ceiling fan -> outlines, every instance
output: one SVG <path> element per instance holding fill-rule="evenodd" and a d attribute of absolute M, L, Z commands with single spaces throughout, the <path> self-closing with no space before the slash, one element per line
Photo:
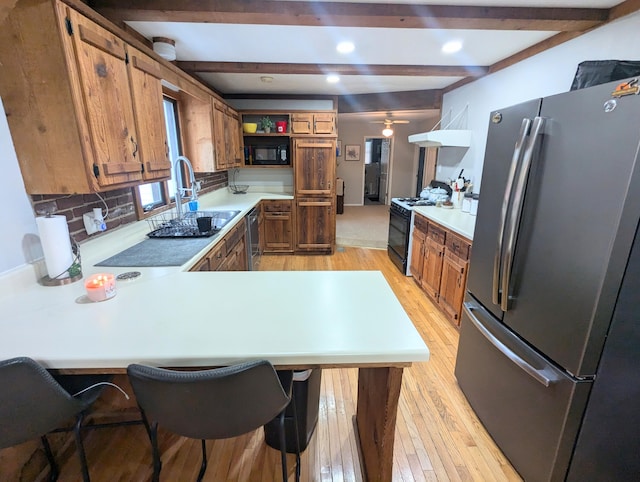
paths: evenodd
<path fill-rule="evenodd" d="M 411 121 L 407 120 L 399 120 L 389 118 L 385 118 L 384 120 L 371 121 L 371 123 L 380 123 L 384 124 L 384 128 L 382 134 L 386 137 L 390 137 L 393 133 L 392 124 L 407 124 Z"/>

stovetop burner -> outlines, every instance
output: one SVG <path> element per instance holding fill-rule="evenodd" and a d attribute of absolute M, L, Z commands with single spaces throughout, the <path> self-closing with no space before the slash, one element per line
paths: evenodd
<path fill-rule="evenodd" d="M 435 205 L 435 202 L 431 201 L 418 197 L 410 197 L 406 198 L 399 198 L 396 200 L 405 204 L 410 207 L 417 206 L 431 206 Z"/>

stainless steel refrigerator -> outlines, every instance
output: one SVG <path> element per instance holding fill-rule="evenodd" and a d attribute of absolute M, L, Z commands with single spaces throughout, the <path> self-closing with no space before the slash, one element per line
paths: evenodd
<path fill-rule="evenodd" d="M 630 259 L 640 215 L 640 170 L 638 166 L 640 139 L 640 96 L 616 82 L 535 100 L 491 113 L 482 178 L 482 194 L 476 222 L 455 372 L 460 387 L 491 436 L 525 480 L 640 480 L 640 405 L 640 294 L 640 285 Z M 611 323 L 624 298 L 623 279 L 626 284 L 626 322 Z"/>

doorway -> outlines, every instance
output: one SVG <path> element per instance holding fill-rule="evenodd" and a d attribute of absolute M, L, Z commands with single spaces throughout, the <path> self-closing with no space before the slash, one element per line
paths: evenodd
<path fill-rule="evenodd" d="M 387 204 L 388 190 L 388 182 L 389 166 L 391 147 L 391 139 L 382 137 L 365 137 L 364 162 L 364 176 L 363 205 Z"/>

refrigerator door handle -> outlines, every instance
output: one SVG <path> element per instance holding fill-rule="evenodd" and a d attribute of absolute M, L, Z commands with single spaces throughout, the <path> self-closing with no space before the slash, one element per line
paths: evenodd
<path fill-rule="evenodd" d="M 514 189 L 510 215 L 509 226 L 506 237 L 506 246 L 503 252 L 501 279 L 502 286 L 501 309 L 506 312 L 509 307 L 509 296 L 510 278 L 517 232 L 523 207 L 526 184 L 534 152 L 543 132 L 544 122 L 544 118 L 540 117 L 536 117 L 533 122 L 531 134 L 525 149 L 520 170 L 519 170 Z"/>
<path fill-rule="evenodd" d="M 508 173 L 505 191 L 502 204 L 501 211 L 496 249 L 494 260 L 492 296 L 492 300 L 495 305 L 500 305 L 500 271 L 503 252 L 504 235 L 509 203 L 512 196 L 512 191 L 518 165 L 522 156 L 523 146 L 531 126 L 531 120 L 527 118 L 523 118 L 520 131 L 515 145 L 511 162 Z"/>
<path fill-rule="evenodd" d="M 546 372 L 536 368 L 511 350 L 491 333 L 473 313 L 474 306 L 466 301 L 463 305 L 463 309 L 465 313 L 476 328 L 490 343 L 511 361 L 538 382 L 547 387 L 560 380 L 556 377 L 548 377 Z"/>

